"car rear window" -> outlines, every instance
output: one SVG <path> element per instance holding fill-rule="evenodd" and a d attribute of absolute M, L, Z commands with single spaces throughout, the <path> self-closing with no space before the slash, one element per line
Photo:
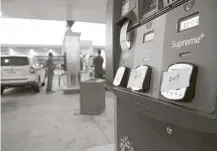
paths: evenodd
<path fill-rule="evenodd" d="M 27 57 L 1 57 L 1 66 L 22 66 L 29 65 L 29 61 Z"/>

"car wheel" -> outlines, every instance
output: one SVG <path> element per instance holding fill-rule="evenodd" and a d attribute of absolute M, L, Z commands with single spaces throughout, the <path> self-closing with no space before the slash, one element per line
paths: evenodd
<path fill-rule="evenodd" d="M 4 93 L 4 89 L 6 88 L 2 87 L 1 88 L 1 94 L 3 94 Z"/>
<path fill-rule="evenodd" d="M 42 86 L 45 86 L 45 82 L 46 76 L 44 76 L 44 80 L 42 84 Z"/>
<path fill-rule="evenodd" d="M 38 83 L 33 86 L 34 92 L 37 92 L 35 93 L 40 92 L 40 87 Z"/>
<path fill-rule="evenodd" d="M 33 88 L 36 93 L 39 92 L 40 92 L 40 77 L 38 77 L 39 79 L 37 84 L 36 82 L 33 86 Z"/>

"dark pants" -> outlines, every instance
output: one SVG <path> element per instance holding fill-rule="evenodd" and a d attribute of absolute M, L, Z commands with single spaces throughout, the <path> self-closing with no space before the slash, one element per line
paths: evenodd
<path fill-rule="evenodd" d="M 47 88 L 46 89 L 47 91 L 51 91 L 52 89 L 53 77 L 53 73 L 49 72 L 47 74 Z"/>
<path fill-rule="evenodd" d="M 104 79 L 103 74 L 104 73 L 101 73 L 95 72 L 95 77 L 96 79 L 101 78 L 99 79 Z"/>

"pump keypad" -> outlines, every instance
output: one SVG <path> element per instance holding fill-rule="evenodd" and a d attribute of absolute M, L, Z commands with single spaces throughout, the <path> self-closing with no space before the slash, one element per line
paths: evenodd
<path fill-rule="evenodd" d="M 172 98 L 174 100 L 179 100 L 184 98 L 185 91 L 184 93 L 185 89 L 185 88 L 177 90 L 162 91 L 163 95 L 167 97 L 168 98 Z"/>

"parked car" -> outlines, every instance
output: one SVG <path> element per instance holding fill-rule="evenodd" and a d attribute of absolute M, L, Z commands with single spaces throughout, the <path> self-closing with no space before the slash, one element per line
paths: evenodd
<path fill-rule="evenodd" d="M 26 87 L 28 86 L 32 88 L 35 92 L 39 92 L 40 90 L 40 86 L 44 86 L 45 84 L 45 70 L 42 68 L 40 66 L 37 62 L 36 58 L 31 56 L 24 56 L 18 55 L 20 56 L 15 55 L 17 56 L 1 56 L 1 91 L 2 95 L 3 93 L 6 88 L 15 87 Z"/>

